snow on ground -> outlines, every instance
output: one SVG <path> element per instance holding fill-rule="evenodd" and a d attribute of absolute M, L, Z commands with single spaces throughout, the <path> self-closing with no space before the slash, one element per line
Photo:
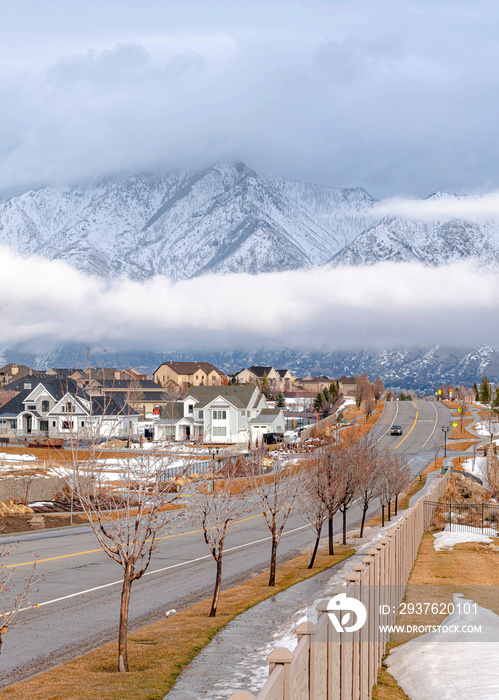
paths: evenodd
<path fill-rule="evenodd" d="M 477 605 L 471 600 L 464 599 L 461 594 L 454 594 L 455 611 L 444 619 L 440 624 L 442 631 L 433 631 L 418 637 L 392 650 L 386 660 L 389 671 L 406 694 L 413 700 L 497 700 L 499 693 L 499 665 L 496 660 L 499 649 L 499 616 L 492 611 Z M 456 627 L 462 630 L 464 626 L 481 626 L 481 632 L 470 631 L 456 631 Z"/>
<path fill-rule="evenodd" d="M 0 462 L 7 462 L 12 461 L 17 462 L 32 461 L 37 459 L 36 455 L 30 454 L 18 454 L 4 453 L 0 453 Z"/>
<path fill-rule="evenodd" d="M 447 523 L 444 531 L 438 532 L 434 534 L 434 551 L 451 550 L 457 544 L 469 542 L 475 542 L 492 543 L 491 537 L 498 537 L 497 529 L 488 527 L 483 529 L 464 525 L 453 524 L 451 529 Z"/>

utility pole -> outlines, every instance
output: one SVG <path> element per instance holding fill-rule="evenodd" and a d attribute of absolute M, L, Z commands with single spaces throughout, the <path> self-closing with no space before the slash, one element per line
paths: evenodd
<path fill-rule="evenodd" d="M 449 426 L 441 427 L 444 434 L 444 458 L 446 458 L 446 447 L 447 435 L 450 429 Z"/>

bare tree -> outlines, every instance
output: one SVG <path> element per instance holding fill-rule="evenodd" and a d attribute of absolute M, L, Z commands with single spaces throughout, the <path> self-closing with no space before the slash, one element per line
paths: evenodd
<path fill-rule="evenodd" d="M 459 402 L 458 409 L 460 424 L 460 431 L 462 436 L 464 430 L 464 422 L 465 418 L 468 413 L 468 406 L 466 402 L 466 396 L 464 391 L 461 387 L 459 390 Z"/>
<path fill-rule="evenodd" d="M 343 475 L 343 479 L 342 492 L 340 500 L 339 510 L 342 514 L 342 541 L 343 545 L 347 545 L 347 511 L 353 503 L 357 495 L 358 482 L 357 477 L 358 472 L 357 453 L 359 451 L 358 442 L 353 442 L 346 446 L 339 449 L 340 459 L 342 463 Z"/>
<path fill-rule="evenodd" d="M 271 552 L 269 582 L 269 586 L 275 586 L 276 573 L 277 550 L 285 525 L 290 514 L 297 501 L 299 492 L 299 480 L 296 470 L 285 465 L 283 461 L 277 458 L 272 458 L 270 473 L 264 474 L 263 465 L 264 451 L 260 449 L 253 463 L 248 469 L 248 476 L 252 491 L 252 497 L 256 507 L 260 510 L 271 533 Z"/>
<path fill-rule="evenodd" d="M 411 472 L 406 460 L 403 456 L 393 455 L 392 460 L 392 466 L 390 478 L 390 492 L 395 505 L 395 515 L 398 515 L 398 496 L 407 489 L 411 481 Z"/>
<path fill-rule="evenodd" d="M 178 501 L 179 493 L 164 477 L 172 458 L 150 454 L 130 454 L 116 461 L 112 474 L 118 480 L 108 481 L 108 465 L 102 467 L 95 449 L 90 448 L 90 458 L 82 462 L 75 458 L 72 464 L 72 477 L 76 494 L 97 540 L 104 553 L 121 566 L 123 571 L 118 644 L 118 671 L 128 672 L 127 638 L 128 616 L 132 583 L 143 576 L 149 565 L 159 535 L 171 526 L 173 511 L 166 508 Z"/>
<path fill-rule="evenodd" d="M 369 381 L 365 372 L 362 372 L 356 379 L 356 389 L 355 398 L 358 409 L 370 391 L 371 385 Z"/>
<path fill-rule="evenodd" d="M 373 392 L 375 400 L 378 401 L 381 397 L 384 391 L 384 385 L 382 381 L 379 376 L 377 376 L 373 384 Z"/>
<path fill-rule="evenodd" d="M 359 439 L 356 452 L 357 466 L 356 470 L 357 474 L 357 488 L 359 504 L 362 509 L 362 517 L 359 538 L 363 537 L 366 515 L 371 501 L 376 497 L 380 475 L 381 461 L 376 441 L 372 437 L 371 433 L 367 433 Z"/>
<path fill-rule="evenodd" d="M 499 497 L 499 458 L 493 454 L 493 449 L 491 446 L 488 448 L 489 452 L 487 455 L 487 470 L 486 474 L 487 488 L 491 491 L 493 498 L 498 499 Z"/>
<path fill-rule="evenodd" d="M 189 515 L 191 520 L 202 529 L 204 539 L 216 563 L 216 576 L 215 587 L 209 617 L 215 617 L 217 612 L 219 600 L 222 576 L 222 565 L 224 545 L 228 534 L 235 526 L 238 520 L 247 508 L 246 502 L 236 490 L 236 483 L 231 474 L 231 465 L 226 461 L 222 463 L 220 474 L 224 477 L 205 482 L 201 482 L 198 486 L 196 495 L 189 507 Z"/>
<path fill-rule="evenodd" d="M 498 417 L 494 412 L 490 410 L 486 418 L 482 422 L 482 427 L 486 433 L 490 438 L 490 443 L 492 443 L 494 438 L 499 434 L 499 421 Z"/>
<path fill-rule="evenodd" d="M 301 499 L 302 509 L 306 522 L 310 524 L 316 535 L 314 548 L 308 568 L 313 568 L 319 545 L 323 525 L 328 519 L 328 513 L 330 481 L 330 473 L 328 467 L 328 463 L 323 454 L 317 456 L 306 470 L 302 470 L 300 474 L 302 498 Z"/>
<path fill-rule="evenodd" d="M 375 400 L 373 395 L 369 394 L 366 398 L 364 402 L 366 421 L 368 421 L 373 412 L 375 408 Z"/>
<path fill-rule="evenodd" d="M 39 604 L 34 604 L 27 600 L 31 594 L 36 593 L 35 585 L 41 579 L 35 575 L 38 556 L 32 565 L 26 578 L 14 581 L 15 566 L 8 563 L 8 558 L 12 550 L 8 545 L 0 546 L 0 589 L 1 593 L 0 612 L 0 654 L 2 649 L 3 638 L 14 625 L 17 617 L 20 613 L 30 608 L 39 607 Z"/>

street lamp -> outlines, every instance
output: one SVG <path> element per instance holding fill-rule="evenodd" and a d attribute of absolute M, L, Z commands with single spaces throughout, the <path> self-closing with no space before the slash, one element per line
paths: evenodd
<path fill-rule="evenodd" d="M 441 427 L 444 434 L 444 458 L 446 458 L 446 447 L 447 435 L 450 429 L 449 426 Z"/>

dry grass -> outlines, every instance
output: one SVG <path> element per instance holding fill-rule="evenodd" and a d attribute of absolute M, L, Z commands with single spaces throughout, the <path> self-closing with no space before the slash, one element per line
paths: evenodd
<path fill-rule="evenodd" d="M 204 601 L 179 612 L 172 617 L 150 625 L 129 636 L 129 659 L 131 671 L 125 675 L 116 672 L 117 644 L 109 644 L 32 679 L 0 691 L 0 698 L 11 698 L 17 700 L 87 700 L 92 697 L 101 700 L 152 700 L 162 698 L 172 686 L 182 670 L 213 637 L 222 628 L 233 618 L 263 600 L 342 561 L 353 553 L 353 549 L 337 547 L 337 554 L 330 558 L 324 550 L 319 551 L 314 569 L 307 569 L 308 555 L 303 555 L 279 565 L 277 572 L 277 585 L 273 588 L 267 587 L 268 571 L 240 585 L 222 592 L 219 607 L 220 613 L 217 618 L 208 618 L 211 601 Z"/>
<path fill-rule="evenodd" d="M 470 439 L 474 441 L 480 439 L 475 435 L 466 429 L 474 420 L 473 416 L 463 419 L 463 425 L 459 419 L 452 421 L 457 423 L 457 427 L 452 427 L 448 439 L 449 440 Z"/>
<path fill-rule="evenodd" d="M 453 443 L 447 443 L 447 451 L 463 451 L 467 450 L 474 445 L 478 441 L 474 440 L 472 441 L 464 441 Z"/>
<path fill-rule="evenodd" d="M 423 537 L 416 562 L 410 576 L 404 600 L 410 603 L 426 602 L 445 603 L 452 602 L 452 593 L 460 593 L 487 608 L 499 614 L 499 600 L 496 587 L 499 580 L 499 553 L 497 545 L 470 543 L 456 545 L 452 551 L 435 552 L 433 545 L 434 537 L 427 532 Z M 399 700 L 407 697 L 399 687 L 386 668 L 382 667 L 378 674 L 378 683 L 373 692 L 373 700 Z M 440 625 L 446 614 L 432 614 L 431 610 L 425 615 L 404 615 L 397 618 L 396 624 L 413 625 Z M 391 636 L 387 651 L 418 635 L 410 633 L 398 633 Z"/>

